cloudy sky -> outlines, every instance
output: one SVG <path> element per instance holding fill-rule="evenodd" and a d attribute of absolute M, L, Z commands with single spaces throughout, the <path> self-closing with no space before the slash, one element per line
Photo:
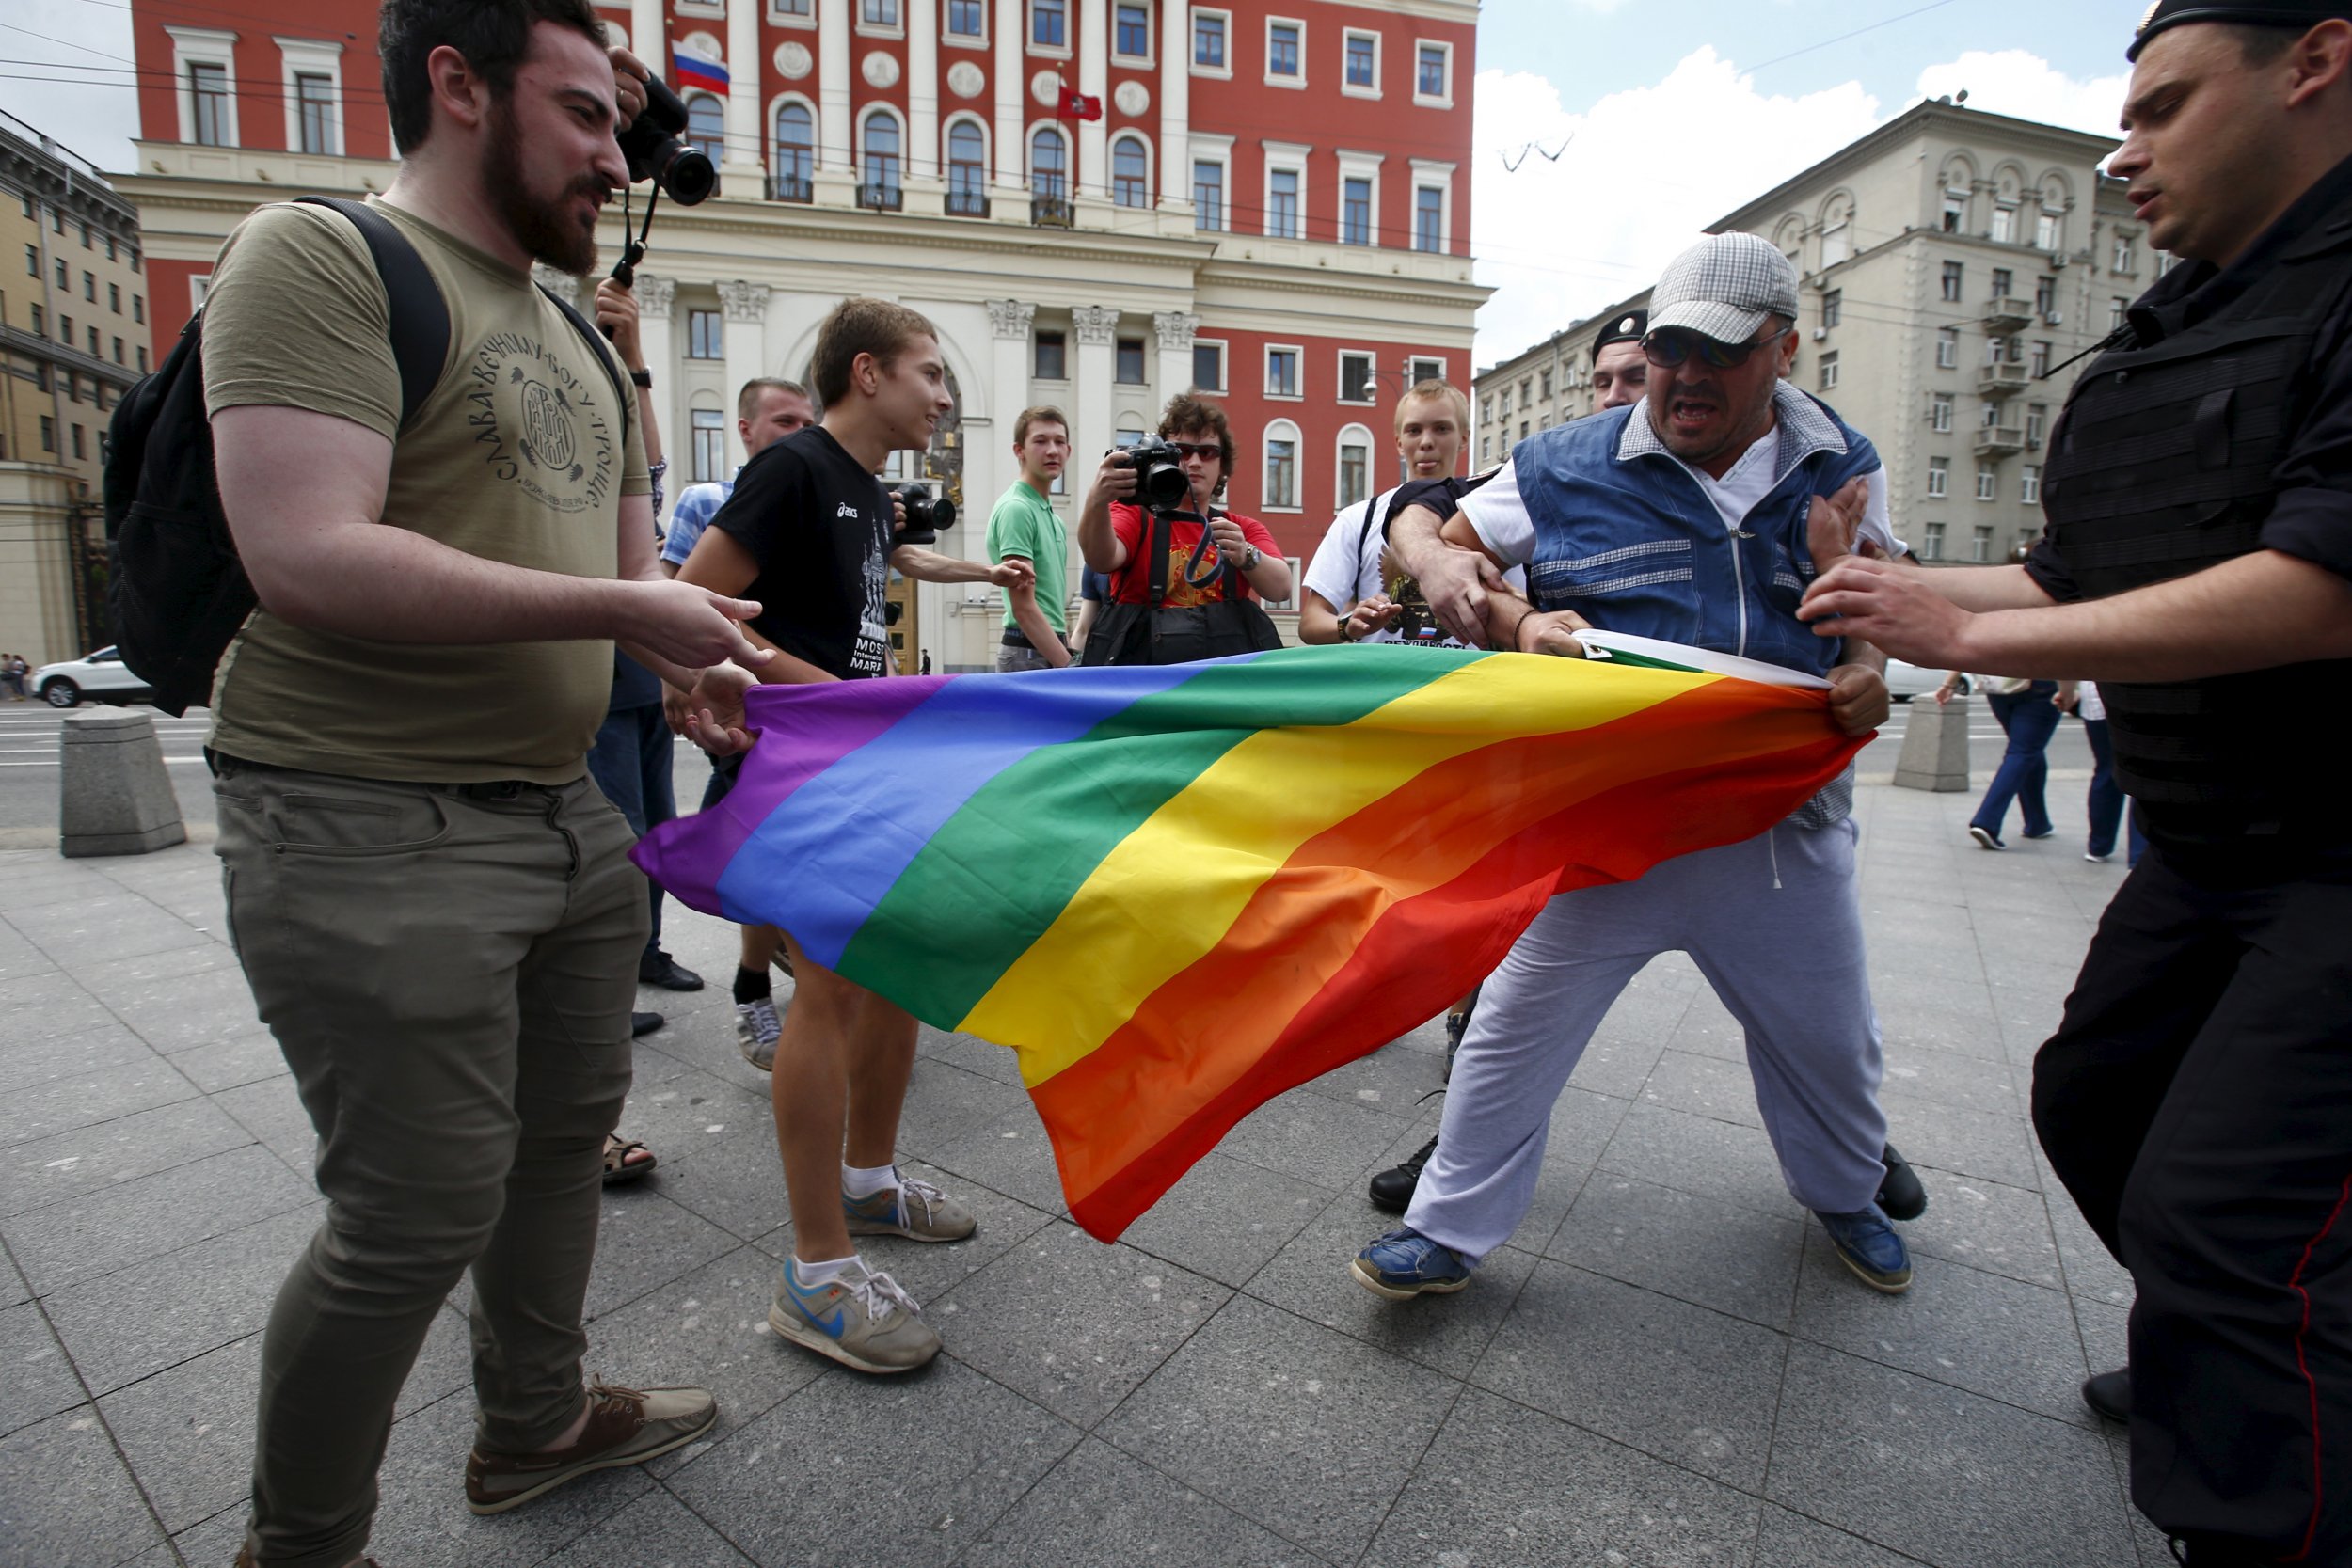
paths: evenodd
<path fill-rule="evenodd" d="M 2071 0 L 2031 8 L 2031 26 L 2014 25 L 2020 13 L 1956 0 L 1861 0 L 1841 8 L 1766 0 L 1486 0 L 1480 28 L 1474 140 L 1472 243 L 1480 279 L 1498 291 L 1479 317 L 1478 361 L 1488 364 L 1643 286 L 1709 222 L 1924 98 L 1967 90 L 1971 107 L 2112 134 L 2126 78 L 2122 55 L 2139 0 Z M 135 122 L 129 80 L 129 8 L 119 0 L 8 0 L 0 25 L 0 104 L 107 169 L 126 166 Z"/>

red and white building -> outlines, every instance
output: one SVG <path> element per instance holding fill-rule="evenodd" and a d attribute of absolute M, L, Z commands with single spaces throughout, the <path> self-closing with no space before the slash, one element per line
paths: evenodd
<path fill-rule="evenodd" d="M 1390 412 L 1402 388 L 1433 373 L 1468 388 L 1475 306 L 1468 240 L 1476 0 L 1227 0 L 1212 7 L 1164 0 L 628 0 L 601 6 L 612 36 L 675 77 L 678 55 L 723 67 L 726 90 L 688 92 L 692 132 L 722 166 L 722 194 L 691 210 L 663 202 L 639 287 L 674 484 L 732 472 L 734 389 L 755 374 L 802 375 L 823 313 L 847 293 L 880 294 L 919 309 L 938 324 L 961 403 L 957 424 L 900 466 L 949 488 L 974 520 L 942 546 L 978 551 L 978 519 L 1013 475 L 1012 416 L 1034 402 L 1061 405 L 1073 420 L 1075 490 L 1102 450 L 1153 426 L 1168 397 L 1195 387 L 1224 403 L 1240 446 L 1229 502 L 1265 520 L 1290 555 L 1307 556 L 1336 508 L 1393 479 Z M 254 203 L 301 192 L 380 190 L 393 171 L 369 0 L 242 0 L 232 27 L 184 26 L 176 8 L 133 0 L 141 88 L 138 166 L 117 182 L 141 210 L 158 357 L 199 301 L 220 241 Z M 996 609 L 971 589 L 923 586 L 912 639 L 946 669 L 993 665 Z M 616 203 L 605 251 L 621 244 Z"/>

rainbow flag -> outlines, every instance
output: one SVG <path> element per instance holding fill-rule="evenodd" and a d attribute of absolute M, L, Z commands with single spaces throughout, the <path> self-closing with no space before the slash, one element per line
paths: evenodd
<path fill-rule="evenodd" d="M 736 922 L 772 922 L 791 931 L 810 958 L 933 1023 L 1011 1046 L 1052 1139 L 1073 1216 L 1098 1239 L 1113 1240 L 1250 1109 L 1424 1022 L 1484 977 L 1553 893 L 1639 877 L 1657 861 L 1759 833 L 1834 777 L 1863 743 L 1837 733 L 1821 692 L 1684 666 L 1378 646 L 1301 648 L 1181 666 L 934 676 L 755 689 L 747 718 L 761 736 L 731 794 L 715 809 L 656 828 L 634 851 L 639 864 L 688 905 Z"/>

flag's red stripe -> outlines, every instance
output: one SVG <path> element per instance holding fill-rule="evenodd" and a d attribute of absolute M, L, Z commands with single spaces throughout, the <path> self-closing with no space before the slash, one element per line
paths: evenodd
<path fill-rule="evenodd" d="M 1566 747 L 1551 736 L 1525 737 L 1449 761 L 1304 846 L 1248 906 L 1219 946 L 1172 980 L 1100 1048 L 1031 1091 L 1054 1138 L 1073 1215 L 1097 1236 L 1114 1237 L 1243 1116 L 1268 1098 L 1366 1053 L 1425 1020 L 1486 974 L 1554 890 L 1634 878 L 1661 859 L 1753 835 L 1784 816 L 1860 745 L 1825 733 L 1819 705 L 1759 706 L 1754 687 L 1720 682 L 1589 733 L 1606 745 Z M 1494 789 L 1566 802 L 1461 869 L 1464 851 L 1451 831 L 1483 816 L 1491 832 Z M 1379 865 L 1405 880 L 1443 879 L 1365 924 L 1375 886 L 1367 875 L 1339 867 Z M 1324 918 L 1301 917 L 1301 897 L 1327 904 Z M 1725 800 L 1725 769 L 1738 774 L 1738 800 Z M 1266 1019 L 1290 1021 L 1268 1046 Z"/>

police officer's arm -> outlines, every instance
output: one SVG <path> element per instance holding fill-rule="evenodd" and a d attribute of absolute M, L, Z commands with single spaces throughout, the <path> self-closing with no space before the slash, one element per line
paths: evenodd
<path fill-rule="evenodd" d="M 1077 532 L 1082 556 L 1089 569 L 1107 575 L 1126 566 L 1129 557 L 1125 545 L 1118 539 L 1109 515 L 1112 502 L 1132 500 L 1137 481 L 1135 469 L 1125 465 L 1123 452 L 1106 453 L 1082 505 Z"/>
<path fill-rule="evenodd" d="M 2008 568 L 2021 584 L 2010 604 L 1971 608 L 1938 591 L 1947 573 L 1899 571 L 1876 562 L 1850 560 L 1817 580 L 1800 611 L 1821 636 L 1858 635 L 1914 663 L 1999 675 L 2039 676 L 2058 669 L 2082 679 L 2167 682 L 2352 657 L 2352 583 L 2330 568 L 2266 548 L 2172 580 L 2100 599 L 2057 604 L 2019 568 Z"/>
<path fill-rule="evenodd" d="M 1455 638 L 1473 645 L 1488 642 L 1488 601 L 1491 594 L 1504 589 L 1501 566 L 1479 544 L 1466 515 L 1458 512 L 1449 520 L 1428 507 L 1418 504 L 1404 508 L 1388 521 L 1386 547 L 1406 574 L 1415 578 L 1437 617 Z M 1444 532 L 1458 524 L 1460 531 L 1449 535 Z M 1467 545 L 1448 541 L 1468 539 Z"/>
<path fill-rule="evenodd" d="M 263 608 L 292 625 L 390 643 L 462 645 L 611 638 L 693 669 L 734 657 L 760 662 L 766 656 L 744 638 L 738 623 L 758 612 L 757 605 L 680 583 L 630 577 L 594 578 L 532 569 L 476 557 L 382 519 L 393 447 L 384 436 L 354 420 L 300 408 L 258 404 L 222 408 L 211 420 L 222 506 L 240 556 Z M 622 500 L 621 535 L 651 540 L 650 501 L 639 496 Z"/>

